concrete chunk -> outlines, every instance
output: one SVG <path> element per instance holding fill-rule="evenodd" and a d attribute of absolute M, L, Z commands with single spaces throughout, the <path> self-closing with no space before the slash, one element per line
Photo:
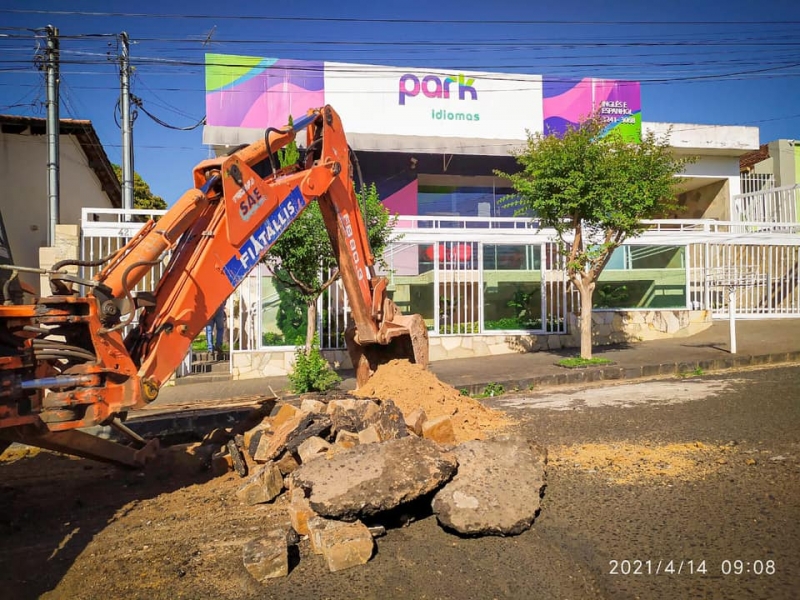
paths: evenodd
<path fill-rule="evenodd" d="M 377 411 L 366 420 L 367 425 L 375 427 L 381 441 L 385 441 L 402 438 L 408 435 L 407 427 L 402 413 L 392 400 L 384 400 Z"/>
<path fill-rule="evenodd" d="M 299 535 L 310 535 L 308 521 L 315 517 L 316 513 L 312 510 L 302 490 L 298 489 L 294 489 L 291 493 L 291 499 L 288 507 L 288 511 L 292 527 Z"/>
<path fill-rule="evenodd" d="M 418 436 L 423 436 L 423 424 L 427 421 L 427 416 L 425 412 L 421 407 L 417 407 L 413 412 L 408 415 L 405 419 L 406 424 L 409 430 Z"/>
<path fill-rule="evenodd" d="M 379 406 L 370 400 L 364 399 L 347 398 L 343 399 L 332 400 L 328 405 L 328 415 L 330 416 L 332 424 L 332 430 L 336 432 L 343 430 L 356 433 L 370 424 L 370 420 L 379 410 Z"/>
<path fill-rule="evenodd" d="M 296 417 L 300 414 L 300 410 L 292 405 L 283 403 L 271 418 L 272 426 L 273 430 L 277 431 L 284 423 Z"/>
<path fill-rule="evenodd" d="M 260 435 L 251 439 L 251 448 L 254 443 L 256 447 L 252 449 L 252 453 L 249 454 L 253 460 L 258 463 L 265 463 L 269 461 L 268 454 L 270 451 L 270 446 L 273 435 L 263 430 Z"/>
<path fill-rule="evenodd" d="M 330 444 L 320 437 L 314 436 L 303 441 L 297 448 L 297 454 L 300 458 L 300 463 L 305 463 L 326 452 L 330 449 Z"/>
<path fill-rule="evenodd" d="M 372 425 L 360 431 L 357 433 L 359 444 L 379 443 L 381 440 L 376 426 Z"/>
<path fill-rule="evenodd" d="M 326 460 L 314 460 L 300 466 L 290 477 L 293 488 L 301 488 L 306 491 L 306 495 L 313 510 L 322 516 L 349 521 L 377 514 L 411 501 L 438 488 L 454 474 L 457 464 L 455 455 L 444 450 L 433 442 L 412 435 L 398 440 L 391 440 L 383 443 L 359 445 L 338 453 Z"/>
<path fill-rule="evenodd" d="M 270 579 L 287 576 L 289 571 L 288 550 L 286 531 L 282 528 L 276 528 L 263 537 L 248 542 L 243 548 L 243 564 L 253 578 L 261 583 L 265 583 Z"/>
<path fill-rule="evenodd" d="M 337 432 L 335 440 L 335 444 L 342 447 L 346 449 L 351 448 L 359 444 L 359 435 L 345 430 L 341 430 Z"/>
<path fill-rule="evenodd" d="M 320 532 L 320 547 L 330 572 L 335 572 L 363 564 L 371 559 L 374 548 L 374 543 L 372 535 L 367 527 L 359 521 L 351 523 L 345 523 L 339 526 L 327 528 Z"/>
<path fill-rule="evenodd" d="M 278 428 L 270 439 L 270 442 L 263 455 L 268 461 L 277 457 L 285 450 L 295 452 L 301 443 L 310 437 L 320 434 L 330 429 L 331 421 L 326 415 L 316 414 L 306 414 L 298 412 L 295 416 L 286 421 Z"/>
<path fill-rule="evenodd" d="M 251 505 L 262 503 L 270 502 L 279 495 L 283 488 L 283 478 L 276 464 L 270 462 L 262 467 L 253 475 L 237 490 L 236 494 L 239 499 L 246 504 Z"/>
<path fill-rule="evenodd" d="M 286 475 L 291 474 L 297 467 L 298 469 L 300 463 L 298 461 L 292 453 L 286 452 L 276 462 L 281 474 Z"/>
<path fill-rule="evenodd" d="M 254 458 L 260 443 L 264 436 L 270 437 L 272 433 L 271 428 L 271 424 L 266 422 L 246 431 L 243 435 L 243 447 L 248 456 Z"/>
<path fill-rule="evenodd" d="M 311 517 L 307 522 L 308 534 L 312 552 L 315 554 L 322 554 L 321 543 L 321 536 L 323 531 L 329 527 L 335 526 L 341 522 L 323 518 L 323 517 L 317 515 Z"/>
<path fill-rule="evenodd" d="M 515 535 L 529 529 L 540 507 L 541 495 L 545 485 L 547 455 L 546 450 L 535 443 L 519 436 L 501 435 L 494 439 L 465 442 L 454 449 L 459 464 L 456 476 L 436 493 L 432 506 L 440 524 L 447 529 L 468 535 Z"/>
<path fill-rule="evenodd" d="M 312 399 L 308 398 L 310 399 L 305 399 L 301 402 L 300 411 L 306 413 L 326 413 L 327 408 L 325 404 L 317 400 Z"/>
<path fill-rule="evenodd" d="M 423 437 L 441 444 L 455 444 L 455 436 L 452 421 L 449 416 L 441 416 L 424 422 L 422 426 L 422 431 Z"/>

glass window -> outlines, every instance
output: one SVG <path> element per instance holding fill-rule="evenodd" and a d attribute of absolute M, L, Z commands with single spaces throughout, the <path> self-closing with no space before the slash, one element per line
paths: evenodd
<path fill-rule="evenodd" d="M 599 277 L 593 299 L 593 307 L 614 309 L 629 308 L 683 308 L 687 307 L 686 288 L 685 246 L 658 246 L 626 245 L 615 249 L 606 267 Z"/>
<path fill-rule="evenodd" d="M 484 244 L 483 251 L 484 330 L 542 330 L 541 246 L 536 245 L 506 245 Z"/>

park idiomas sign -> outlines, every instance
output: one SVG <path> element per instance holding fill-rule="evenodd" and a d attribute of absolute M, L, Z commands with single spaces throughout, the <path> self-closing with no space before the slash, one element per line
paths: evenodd
<path fill-rule="evenodd" d="M 539 75 L 495 73 L 457 70 L 406 68 L 344 63 L 284 60 L 242 56 L 210 54 L 206 56 L 206 104 L 208 129 L 282 127 L 291 115 L 296 119 L 310 108 L 330 103 L 340 115 L 348 133 L 439 138 L 472 138 L 490 140 L 525 140 L 527 131 L 559 134 L 570 124 L 596 109 L 604 110 L 610 125 L 640 128 L 641 116 L 638 84 L 591 79 L 573 80 L 545 80 Z M 205 137 L 206 143 L 226 143 Z"/>

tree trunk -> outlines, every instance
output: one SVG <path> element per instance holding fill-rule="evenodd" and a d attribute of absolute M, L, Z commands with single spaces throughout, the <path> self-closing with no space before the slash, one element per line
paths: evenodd
<path fill-rule="evenodd" d="M 312 346 L 314 335 L 316 331 L 316 326 L 317 304 L 315 300 L 307 303 L 307 328 L 305 349 L 306 353 L 310 352 Z"/>
<path fill-rule="evenodd" d="M 596 285 L 594 281 L 582 278 L 577 278 L 573 280 L 579 290 L 581 302 L 580 322 L 581 338 L 580 342 L 581 354 L 581 358 L 588 360 L 592 358 L 592 317 L 593 293 Z"/>

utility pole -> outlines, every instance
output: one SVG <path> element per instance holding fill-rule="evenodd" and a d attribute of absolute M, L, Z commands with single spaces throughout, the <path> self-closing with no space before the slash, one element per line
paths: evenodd
<path fill-rule="evenodd" d="M 59 50 L 58 29 L 48 24 L 46 28 L 46 59 L 45 63 L 46 75 L 46 106 L 47 110 L 46 129 L 48 148 L 48 160 L 47 164 L 48 176 L 48 225 L 47 246 L 54 246 L 56 237 L 56 226 L 60 220 L 60 194 L 59 149 L 60 124 L 59 107 Z"/>
<path fill-rule="evenodd" d="M 127 32 L 121 32 L 120 37 L 121 44 L 120 65 L 120 102 L 122 123 L 121 127 L 122 133 L 122 190 L 123 208 L 128 211 L 134 207 L 134 192 L 133 181 L 134 177 L 131 110 L 130 101 L 130 73 L 129 50 L 129 40 Z"/>

